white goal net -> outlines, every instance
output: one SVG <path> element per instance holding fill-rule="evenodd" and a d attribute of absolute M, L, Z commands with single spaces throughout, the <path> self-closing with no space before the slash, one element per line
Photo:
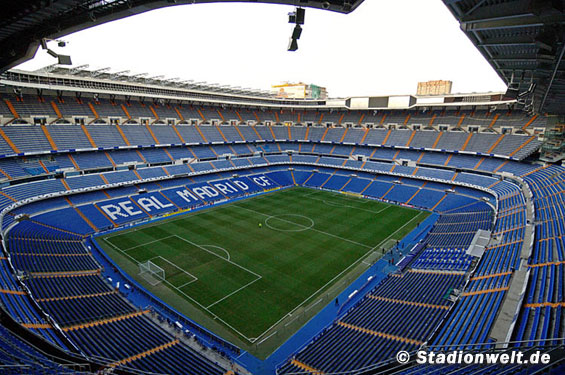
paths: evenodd
<path fill-rule="evenodd" d="M 147 282 L 154 286 L 160 283 L 165 280 L 165 270 L 149 260 L 148 262 L 139 263 L 140 272 L 139 275 L 143 277 Z"/>

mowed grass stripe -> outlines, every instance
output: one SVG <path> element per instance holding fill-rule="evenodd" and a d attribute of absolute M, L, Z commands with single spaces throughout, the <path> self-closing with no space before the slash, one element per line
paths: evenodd
<path fill-rule="evenodd" d="M 418 211 L 374 201 L 304 188 L 294 188 L 218 207 L 123 232 L 107 239 L 114 245 L 122 249 L 128 249 L 127 254 L 140 261 L 162 256 L 199 279 L 182 287 L 181 291 L 205 306 L 214 314 L 249 338 L 259 337 L 272 325 L 309 298 L 327 283 L 363 257 L 373 248 L 416 216 Z M 297 229 L 310 225 L 309 219 L 314 221 L 314 230 L 283 232 L 268 228 L 264 223 L 267 216 L 298 215 L 271 219 L 275 227 Z M 179 286 L 192 280 L 188 275 L 175 275 L 174 285 Z M 262 277 L 258 278 L 236 266 L 228 266 L 226 251 L 230 254 L 230 260 Z M 417 225 L 415 220 L 394 235 L 398 239 Z M 190 244 L 182 239 L 206 248 L 209 252 Z M 206 245 L 218 246 L 225 250 L 215 249 Z M 374 213 L 387 208 L 382 215 Z M 164 301 L 174 305 L 174 301 Z"/>
<path fill-rule="evenodd" d="M 327 236 L 359 246 L 371 249 L 372 247 L 344 237 L 338 236 L 332 233 L 322 231 L 315 228 L 314 229 L 315 223 L 312 219 L 311 225 L 304 225 L 292 220 L 296 220 L 296 216 L 303 220 L 309 218 L 303 215 L 287 214 L 282 214 L 275 216 L 271 215 L 255 210 L 249 208 L 235 205 L 236 206 L 254 213 L 265 216 L 265 222 L 268 228 L 277 231 L 289 232 L 290 231 L 304 231 L 311 230 Z M 276 226 L 269 224 L 270 220 L 281 223 Z M 286 219 L 290 217 L 290 220 Z"/>
<path fill-rule="evenodd" d="M 397 207 L 381 202 L 357 197 L 343 193 L 336 193 L 318 190 L 311 193 L 305 193 L 304 196 L 314 200 L 317 200 L 330 206 L 334 205 L 337 207 L 348 207 L 360 210 L 366 210 L 373 213 L 378 213 L 387 208 L 392 207 Z"/>
<path fill-rule="evenodd" d="M 307 195 L 310 190 L 303 191 L 291 189 L 280 193 L 277 203 L 273 205 L 268 196 L 237 203 L 238 206 L 249 208 L 270 216 L 291 212 L 312 218 L 316 217 L 314 228 L 321 231 L 330 233 L 338 237 L 357 242 L 372 248 L 380 243 L 391 233 L 419 214 L 418 210 L 391 205 L 376 201 L 350 197 L 343 194 L 349 205 L 354 198 L 358 201 L 367 201 L 368 203 L 362 205 L 363 211 L 350 207 L 333 207 L 317 200 L 321 196 L 328 200 L 339 200 L 340 196 L 330 192 L 320 191 L 314 191 L 314 194 L 310 193 L 316 200 L 309 200 Z M 387 207 L 382 216 L 364 210 L 371 210 L 380 211 Z M 297 199 L 296 194 L 305 199 Z M 373 228 L 383 226 L 387 228 Z M 364 230 L 371 229 L 377 230 Z"/>

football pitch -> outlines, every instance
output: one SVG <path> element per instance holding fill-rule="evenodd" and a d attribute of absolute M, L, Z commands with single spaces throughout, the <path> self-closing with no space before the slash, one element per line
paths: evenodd
<path fill-rule="evenodd" d="M 430 213 L 339 193 L 294 187 L 174 217 L 102 236 L 98 241 L 117 264 L 151 292 L 176 309 L 210 330 L 257 356 L 264 357 L 275 349 L 373 263 L 381 257 L 383 248 L 388 249 L 425 219 Z M 158 274 L 148 277 L 140 272 L 140 264 L 149 261 L 164 271 L 164 281 Z"/>

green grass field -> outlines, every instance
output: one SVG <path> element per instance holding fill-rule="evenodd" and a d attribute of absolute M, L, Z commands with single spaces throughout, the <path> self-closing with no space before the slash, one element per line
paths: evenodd
<path fill-rule="evenodd" d="M 426 218 L 429 213 L 341 194 L 296 187 L 215 207 L 111 234 L 98 239 L 99 243 L 122 268 L 154 294 L 178 310 L 214 332 L 260 357 L 267 356 L 381 256 L 382 248 L 389 248 Z M 153 286 L 152 278 L 140 276 L 139 263 L 149 260 L 165 270 L 165 281 Z"/>

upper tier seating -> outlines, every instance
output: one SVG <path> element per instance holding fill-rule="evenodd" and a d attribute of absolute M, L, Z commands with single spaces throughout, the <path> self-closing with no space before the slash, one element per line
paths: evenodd
<path fill-rule="evenodd" d="M 65 349 L 75 345 L 88 355 L 107 358 L 112 363 L 150 372 L 157 369 L 173 373 L 223 374 L 227 372 L 159 327 L 149 312 L 131 304 L 104 278 L 104 269 L 83 242 L 93 233 L 183 209 L 196 207 L 264 190 L 246 175 L 260 172 L 276 186 L 302 185 L 357 194 L 434 211 L 440 216 L 408 263 L 380 283 L 280 369 L 281 374 L 306 367 L 318 371 L 345 371 L 389 358 L 399 350 L 413 350 L 426 342 L 444 348 L 467 348 L 474 343 L 489 343 L 489 335 L 520 262 L 520 255 L 525 245 L 528 203 L 516 181 L 496 175 L 505 171 L 524 178 L 534 195 L 535 228 L 534 249 L 528 265 L 531 271 L 526 296 L 512 337 L 517 340 L 539 340 L 550 344 L 563 335 L 563 285 L 565 244 L 561 239 L 563 232 L 563 168 L 523 163 L 487 154 L 523 159 L 540 147 L 536 137 L 508 134 L 399 129 L 403 125 L 445 124 L 452 128 L 474 126 L 544 127 L 544 119 L 504 113 L 400 113 L 328 112 L 242 109 L 113 102 L 104 99 L 90 103 L 100 117 L 117 117 L 134 122 L 147 117 L 149 125 L 66 125 L 50 123 L 57 118 L 56 106 L 64 116 L 92 116 L 88 104 L 74 98 L 45 98 L 45 102 L 24 95 L 23 101 L 12 100 L 23 116 L 49 116 L 47 126 L 13 125 L 1 126 L 0 156 L 21 152 L 50 154 L 0 157 L 0 208 L 43 194 L 96 187 L 101 190 L 53 198 L 21 206 L 4 215 L 1 228 L 10 230 L 5 238 L 6 252 L 0 263 L 1 298 L 6 310 L 24 326 Z M 127 218 L 110 218 L 100 209 L 104 203 L 137 202 L 143 196 L 171 202 L 169 206 Z M 233 178 L 235 172 L 251 189 L 188 201 L 175 194 L 180 189 L 191 190 Z M 494 238 L 479 261 L 465 253 L 478 229 L 492 230 Z M 367 129 L 354 127 L 370 122 L 376 125 L 396 124 L 396 129 Z M 257 120 L 283 126 L 236 125 Z M 455 302 L 446 299 L 453 289 L 462 289 Z M 107 150 L 68 152 L 59 151 L 99 147 Z M 312 122 L 312 126 L 286 126 L 286 122 Z M 155 124 L 163 119 L 176 119 L 177 125 Z M 352 127 L 325 127 L 327 121 Z M 10 113 L 6 105 L 0 105 L 0 114 Z M 139 355 L 161 347 L 165 348 L 150 355 Z M 43 313 L 47 313 L 59 327 L 53 326 Z M 58 329 L 64 330 L 69 341 L 63 340 Z M 30 215 L 29 220 L 18 221 L 21 214 Z M 112 182 L 129 185 L 110 188 Z M 180 115 L 188 122 L 179 125 Z M 381 319 L 392 315 L 401 319 Z M 174 164 L 182 158 L 189 162 Z"/>
<path fill-rule="evenodd" d="M 517 135 L 497 135 L 482 133 L 469 134 L 468 142 L 466 133 L 450 133 L 427 131 L 364 129 L 326 128 L 283 127 L 277 126 L 272 127 L 260 126 L 254 127 L 225 125 L 220 127 L 207 125 L 178 125 L 174 128 L 168 125 L 88 125 L 83 128 L 77 125 L 60 125 L 52 124 L 47 126 L 15 125 L 2 127 L 5 135 L 20 152 L 37 152 L 41 151 L 82 149 L 96 147 L 112 148 L 116 146 L 149 146 L 157 144 L 204 143 L 213 142 L 253 142 L 259 139 L 269 141 L 302 140 L 356 143 L 376 145 L 382 144 L 393 147 L 432 148 L 442 150 L 459 151 L 466 144 L 465 151 L 494 154 L 522 159 L 534 152 L 541 144 L 536 138 Z M 3 154 L 11 154 L 15 151 L 2 139 L 0 150 Z"/>
<path fill-rule="evenodd" d="M 565 185 L 562 175 L 564 171 L 563 167 L 552 166 L 529 175 L 525 179 L 530 186 L 534 196 L 534 204 L 537 222 L 536 231 L 536 240 L 532 256 L 529 261 L 529 266 L 531 271 L 530 282 L 514 338 L 516 340 L 540 340 L 544 343 L 555 345 L 555 341 L 548 339 L 562 337 L 565 332 L 563 313 L 565 266 L 565 243 L 562 238 L 565 231 L 563 218 L 564 196 L 563 192 Z M 530 342 L 530 347 L 535 344 Z"/>

